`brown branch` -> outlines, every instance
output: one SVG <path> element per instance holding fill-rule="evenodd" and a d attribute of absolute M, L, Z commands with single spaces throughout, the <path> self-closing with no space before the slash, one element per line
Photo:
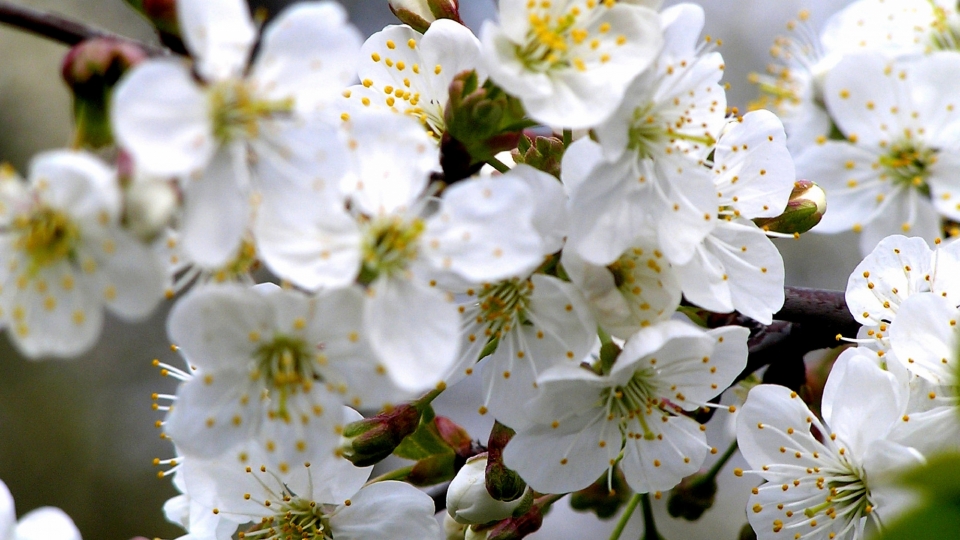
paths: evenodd
<path fill-rule="evenodd" d="M 48 13 L 21 6 L 5 1 L 0 1 L 0 24 L 4 24 L 39 35 L 66 45 L 72 46 L 90 38 L 107 38 L 134 43 L 152 56 L 170 54 L 167 50 L 93 27 L 54 13 Z"/>

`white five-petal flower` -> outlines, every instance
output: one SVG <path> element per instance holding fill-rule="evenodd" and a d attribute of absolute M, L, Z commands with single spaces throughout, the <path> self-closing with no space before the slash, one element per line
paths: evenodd
<path fill-rule="evenodd" d="M 78 355 L 92 347 L 99 335 L 103 322 L 103 307 L 126 320 L 144 319 L 162 299 L 165 277 L 162 263 L 153 252 L 120 227 L 121 195 L 116 172 L 90 154 L 67 151 L 53 151 L 36 156 L 30 167 L 29 181 L 25 183 L 13 173 L 0 171 L 0 258 L 0 320 L 9 328 L 12 341 L 29 357 Z"/>

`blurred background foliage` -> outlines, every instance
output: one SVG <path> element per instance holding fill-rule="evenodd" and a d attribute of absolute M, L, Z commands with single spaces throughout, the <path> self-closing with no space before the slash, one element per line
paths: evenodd
<path fill-rule="evenodd" d="M 99 346 L 82 358 L 65 361 L 31 361 L 21 358 L 0 333 L 0 476 L 14 495 L 19 515 L 46 504 L 61 507 L 74 519 L 86 540 L 127 540 L 134 536 L 174 538 L 183 533 L 163 520 L 162 503 L 176 493 L 167 480 L 158 480 L 151 459 L 173 457 L 172 449 L 153 425 L 160 415 L 151 409 L 150 393 L 175 391 L 175 381 L 161 378 L 150 362 L 154 358 L 180 365 L 163 332 L 169 302 L 149 320 L 137 325 L 109 320 Z M 59 78 L 60 61 L 67 48 L 0 25 L 0 158 L 24 172 L 33 153 L 66 145 L 70 139 L 69 97 Z M 727 59 L 726 81 L 730 83 L 729 103 L 743 110 L 756 91 L 746 82 L 749 72 L 762 70 L 769 60 L 768 50 L 775 36 L 784 32 L 784 24 L 802 8 L 812 9 L 811 25 L 816 28 L 846 0 L 702 0 L 707 13 L 707 33 L 724 41 L 720 50 Z M 856 249 L 845 249 L 843 240 L 829 242 L 809 234 L 801 240 L 783 245 L 790 283 L 839 289 L 857 261 Z M 120 0 L 19 0 L 22 5 L 58 12 L 133 38 L 154 41 L 150 27 Z M 395 22 L 384 0 L 341 0 L 351 10 L 351 18 L 366 35 Z M 462 17 L 476 30 L 494 11 L 494 0 L 461 0 Z M 458 419 L 475 414 L 475 403 L 459 403 L 453 397 L 443 400 L 451 410 L 440 412 Z M 561 537 L 545 530 L 536 536 L 553 540 L 593 537 L 585 529 L 560 526 L 553 529 L 570 535 Z M 275 13 L 290 0 L 254 0 L 254 4 Z M 729 530 L 737 530 L 744 520 L 742 510 L 728 510 Z M 721 538 L 710 525 L 686 538 Z M 818 258 L 804 255 L 818 248 Z M 472 435 L 485 439 L 486 434 L 478 430 Z"/>

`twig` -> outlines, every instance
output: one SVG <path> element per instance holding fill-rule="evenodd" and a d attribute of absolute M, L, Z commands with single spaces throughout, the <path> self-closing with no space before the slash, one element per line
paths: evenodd
<path fill-rule="evenodd" d="M 0 1 L 0 23 L 39 35 L 66 45 L 72 46 L 90 38 L 106 38 L 120 40 L 134 43 L 153 56 L 169 54 L 167 50 L 93 27 L 54 13 L 48 13 L 21 6 L 5 1 Z"/>

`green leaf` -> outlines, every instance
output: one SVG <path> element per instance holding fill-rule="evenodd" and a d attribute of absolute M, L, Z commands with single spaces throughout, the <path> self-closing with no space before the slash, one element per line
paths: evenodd
<path fill-rule="evenodd" d="M 905 485 L 913 488 L 935 499 L 952 499 L 960 501 L 960 453 L 948 453 L 935 456 L 928 460 L 926 464 L 911 470 L 904 475 L 902 480 Z"/>
<path fill-rule="evenodd" d="M 442 439 L 433 422 L 433 416 L 431 413 L 430 420 L 423 421 L 414 433 L 406 437 L 394 451 L 394 455 L 399 457 L 418 461 L 432 456 L 449 454 L 451 456 L 455 454 L 454 450 Z"/>
<path fill-rule="evenodd" d="M 938 501 L 910 513 L 895 522 L 880 535 L 880 540 L 943 540 L 956 537 L 960 529 L 960 506 L 957 501 L 950 502 Z"/>

